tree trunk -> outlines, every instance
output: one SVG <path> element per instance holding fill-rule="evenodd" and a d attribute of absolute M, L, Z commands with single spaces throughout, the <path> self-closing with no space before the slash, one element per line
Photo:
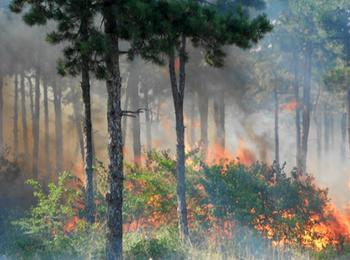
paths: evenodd
<path fill-rule="evenodd" d="M 297 54 L 295 52 L 294 57 L 295 62 L 294 83 L 294 92 L 295 100 L 297 104 L 297 107 L 295 111 L 295 116 L 296 136 L 296 164 L 298 169 L 300 170 L 301 168 L 301 123 L 300 112 L 301 108 L 299 90 L 299 62 Z"/>
<path fill-rule="evenodd" d="M 127 86 L 129 86 L 130 76 L 131 73 L 129 72 L 126 86 L 125 93 L 125 98 L 124 111 L 128 110 L 130 101 L 130 88 Z M 124 117 L 122 120 L 122 131 L 123 141 L 123 145 L 125 145 L 126 140 L 127 122 L 127 117 Z"/>
<path fill-rule="evenodd" d="M 49 126 L 49 116 L 48 97 L 48 83 L 46 77 L 43 81 L 43 86 L 44 106 L 44 115 L 45 135 L 45 156 L 46 174 L 47 176 L 46 177 L 48 181 L 51 181 L 51 172 L 50 153 L 50 145 Z"/>
<path fill-rule="evenodd" d="M 78 94 L 79 93 L 74 93 L 73 102 L 73 104 L 74 122 L 77 133 L 78 138 L 79 142 L 79 148 L 82 160 L 84 161 L 85 159 L 85 155 L 84 148 L 85 150 L 84 143 L 84 138 L 83 134 L 82 123 L 81 106 L 80 97 Z M 75 91 L 73 88 L 72 91 Z"/>
<path fill-rule="evenodd" d="M 318 113 L 317 117 L 315 118 L 316 128 L 317 134 L 316 132 L 317 138 L 317 156 L 319 164 L 321 162 L 322 152 L 322 124 L 321 117 L 322 119 L 322 114 Z"/>
<path fill-rule="evenodd" d="M 92 133 L 91 106 L 90 86 L 89 63 L 89 58 L 84 56 L 82 60 L 83 61 L 82 70 L 82 80 L 81 84 L 84 107 L 84 143 L 85 152 L 84 150 L 85 157 L 84 160 L 85 161 L 86 195 L 86 218 L 89 223 L 93 223 L 95 219 L 95 208 L 93 194 L 93 156 Z"/>
<path fill-rule="evenodd" d="M 104 26 L 106 45 L 105 57 L 106 69 L 106 84 L 108 96 L 108 107 L 107 111 L 108 131 L 109 142 L 108 146 L 109 162 L 109 190 L 106 196 L 107 204 L 106 259 L 109 260 L 122 259 L 122 255 L 123 219 L 122 215 L 123 199 L 123 182 L 124 178 L 123 169 L 123 143 L 121 122 L 122 118 L 121 99 L 121 81 L 119 59 L 119 41 L 117 31 L 117 19 L 116 15 L 118 8 L 118 0 L 104 0 L 103 15 L 105 21 Z"/>
<path fill-rule="evenodd" d="M 29 91 L 30 105 L 30 109 L 32 122 L 33 124 L 34 116 L 34 105 L 33 94 L 34 90 L 33 89 L 33 85 L 31 77 L 29 77 L 31 76 L 27 77 L 29 85 Z"/>
<path fill-rule="evenodd" d="M 24 153 L 24 157 L 27 158 L 28 158 L 29 151 L 28 138 L 28 132 L 27 119 L 26 102 L 25 83 L 25 79 L 24 70 L 21 74 L 21 88 L 20 92 L 21 96 L 21 109 L 22 127 L 23 135 Z"/>
<path fill-rule="evenodd" d="M 311 104 L 311 88 L 312 56 L 312 42 L 308 41 L 307 43 L 305 57 L 305 73 L 303 93 L 303 110 L 302 119 L 303 117 L 302 124 L 302 136 L 301 146 L 302 150 L 301 155 L 302 162 L 301 167 L 302 172 L 305 173 L 307 169 L 307 161 L 308 145 L 308 141 L 310 126 Z"/>
<path fill-rule="evenodd" d="M 329 120 L 329 116 L 328 105 L 326 102 L 324 105 L 324 143 L 325 155 L 327 156 L 329 152 L 330 148 L 330 135 Z"/>
<path fill-rule="evenodd" d="M 3 107 L 4 109 L 3 100 L 4 102 L 3 95 L 3 90 L 4 82 L 2 74 L 0 74 L 0 156 L 3 152 L 4 146 L 4 126 L 3 121 L 4 123 L 3 116 Z"/>
<path fill-rule="evenodd" d="M 55 122 L 55 135 L 56 157 L 56 173 L 58 173 L 62 172 L 63 168 L 63 143 L 62 122 L 62 109 L 61 105 L 62 99 L 62 91 L 61 86 L 58 86 L 57 83 L 56 79 L 55 79 L 52 86 L 54 95 L 54 100 Z"/>
<path fill-rule="evenodd" d="M 16 161 L 18 157 L 18 75 L 16 72 L 15 76 L 15 80 L 14 85 L 15 83 L 14 90 L 14 105 L 13 124 L 13 141 L 14 157 Z"/>
<path fill-rule="evenodd" d="M 195 108 L 196 94 L 197 93 L 193 92 L 192 99 L 190 106 L 190 143 L 192 147 L 194 147 L 196 143 L 195 132 Z"/>
<path fill-rule="evenodd" d="M 184 123 L 183 106 L 184 100 L 185 78 L 185 70 L 186 48 L 186 40 L 185 36 L 182 36 L 179 56 L 180 60 L 180 64 L 179 83 L 177 82 L 175 66 L 175 57 L 172 55 L 169 56 L 169 70 L 172 92 L 174 104 L 176 121 L 177 149 L 177 163 L 176 167 L 177 177 L 177 196 L 178 206 L 177 210 L 179 222 L 179 229 L 180 237 L 184 242 L 189 241 L 189 235 L 187 215 L 186 194 L 185 171 L 185 146 Z"/>
<path fill-rule="evenodd" d="M 280 163 L 279 144 L 279 99 L 277 89 L 276 87 L 274 90 L 275 109 L 274 114 L 275 124 L 274 128 L 275 142 L 275 161 L 278 167 L 279 167 Z"/>
<path fill-rule="evenodd" d="M 348 121 L 348 139 L 349 149 L 350 147 L 350 88 L 347 92 L 347 105 Z"/>
<path fill-rule="evenodd" d="M 340 149 L 341 154 L 341 158 L 344 159 L 346 158 L 346 145 L 347 127 L 347 115 L 346 113 L 342 113 L 341 120 L 341 151 Z"/>
<path fill-rule="evenodd" d="M 151 114 L 149 100 L 149 89 L 147 84 L 145 84 L 144 87 L 144 105 L 146 110 L 145 112 L 146 130 L 146 139 L 147 151 L 151 151 L 152 149 L 152 127 Z"/>
<path fill-rule="evenodd" d="M 37 179 L 39 174 L 38 172 L 39 164 L 39 134 L 40 128 L 39 130 L 40 124 L 40 77 L 41 77 L 39 68 L 36 69 L 35 81 L 34 104 L 34 110 L 33 131 L 33 158 L 32 171 L 34 179 Z"/>
<path fill-rule="evenodd" d="M 204 92 L 206 91 L 201 91 L 201 94 L 198 99 L 198 103 L 200 116 L 200 136 L 202 149 L 202 156 L 204 160 L 206 159 L 208 150 L 208 113 L 209 101 L 207 93 Z"/>
<path fill-rule="evenodd" d="M 132 123 L 133 143 L 134 163 L 137 165 L 141 165 L 141 138 L 140 123 L 140 119 L 139 115 L 136 115 L 136 117 L 132 119 Z M 140 105 L 139 98 L 139 77 L 137 74 L 133 74 L 131 78 L 129 78 L 129 82 L 132 83 L 127 87 L 131 89 L 130 90 L 132 94 L 131 95 L 131 109 L 135 111 L 140 108 L 139 105 Z"/>
<path fill-rule="evenodd" d="M 216 138 L 215 143 L 221 147 L 223 149 L 225 149 L 225 108 L 224 95 L 225 97 L 223 90 L 221 90 L 220 93 L 219 97 L 216 98 L 214 102 L 214 118 L 216 130 Z"/>

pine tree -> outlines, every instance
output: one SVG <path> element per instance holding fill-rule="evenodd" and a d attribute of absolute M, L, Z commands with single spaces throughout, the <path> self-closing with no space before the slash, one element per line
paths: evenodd
<path fill-rule="evenodd" d="M 92 137 L 91 107 L 90 88 L 90 71 L 98 72 L 99 68 L 98 62 L 94 62 L 93 57 L 103 46 L 100 41 L 102 39 L 100 34 L 94 26 L 94 18 L 97 11 L 97 6 L 96 1 L 86 0 L 67 0 L 41 1 L 13 0 L 10 7 L 15 12 L 20 12 L 29 4 L 29 8 L 24 15 L 24 20 L 27 24 L 32 25 L 36 24 L 41 25 L 46 24 L 47 20 L 54 20 L 57 24 L 56 29 L 47 35 L 48 41 L 54 44 L 64 42 L 68 43 L 63 51 L 64 55 L 63 59 L 59 63 L 59 71 L 62 75 L 69 74 L 75 76 L 80 73 L 81 75 L 81 86 L 84 105 L 84 119 L 85 157 L 86 195 L 86 217 L 89 222 L 94 222 L 93 179 L 93 160 Z M 57 88 L 54 88 L 55 98 L 58 95 Z"/>
<path fill-rule="evenodd" d="M 211 4 L 204 4 L 197 1 L 172 1 L 166 2 L 160 1 L 153 4 L 152 9 L 152 13 L 157 15 L 152 16 L 153 25 L 147 24 L 147 29 L 140 26 L 140 33 L 133 37 L 132 45 L 134 50 L 139 51 L 144 58 L 161 64 L 168 63 L 168 67 L 175 112 L 177 143 L 177 164 L 176 168 L 177 178 L 177 192 L 179 227 L 180 238 L 184 241 L 189 241 L 189 236 L 186 199 L 185 170 L 184 99 L 186 80 L 186 63 L 188 59 L 187 47 L 190 39 L 194 47 L 201 47 L 206 51 L 205 59 L 209 65 L 221 67 L 223 64 L 224 53 L 221 46 L 233 44 L 243 48 L 248 48 L 253 43 L 258 41 L 263 37 L 265 33 L 271 30 L 271 26 L 265 16 L 259 16 L 254 19 L 250 18 L 248 12 L 236 6 L 234 2 L 230 2 L 229 6 L 221 0 L 218 6 Z M 179 63 L 179 67 L 177 72 L 176 65 L 177 59 Z M 136 17 L 135 21 L 142 25 Z M 140 15 L 141 19 L 146 18 Z M 136 36 L 140 36 L 138 40 Z"/>

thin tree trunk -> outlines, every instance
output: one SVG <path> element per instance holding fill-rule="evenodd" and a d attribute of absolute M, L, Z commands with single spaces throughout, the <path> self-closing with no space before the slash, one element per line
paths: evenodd
<path fill-rule="evenodd" d="M 119 59 L 119 41 L 117 31 L 117 21 L 116 14 L 118 7 L 118 0 L 104 0 L 103 16 L 105 21 L 104 26 L 106 45 L 105 59 L 106 67 L 106 84 L 108 96 L 108 107 L 107 111 L 108 131 L 109 142 L 108 146 L 109 162 L 109 190 L 106 196 L 107 204 L 106 259 L 109 260 L 122 259 L 123 247 L 122 239 L 123 237 L 123 219 L 122 215 L 123 199 L 123 182 L 124 178 L 123 169 L 123 142 L 121 120 L 122 122 L 121 95 L 121 81 Z"/>
<path fill-rule="evenodd" d="M 141 165 L 141 139 L 140 122 L 140 118 L 138 114 L 136 117 L 132 119 L 132 123 L 133 143 L 134 163 L 137 165 Z M 134 75 L 135 76 L 128 81 L 133 83 L 129 85 L 130 90 L 132 93 L 131 98 L 131 104 L 132 110 L 136 110 L 139 109 L 139 78 L 138 76 Z"/>
<path fill-rule="evenodd" d="M 185 170 L 185 145 L 183 105 L 184 101 L 185 77 L 185 70 L 186 48 L 186 39 L 183 35 L 181 40 L 180 55 L 180 64 L 179 83 L 177 82 L 175 66 L 175 57 L 172 55 L 169 56 L 169 70 L 172 92 L 174 104 L 176 121 L 177 149 L 177 164 L 176 168 L 177 176 L 177 196 L 178 206 L 177 210 L 179 222 L 179 229 L 180 237 L 184 242 L 189 241 L 189 234 L 187 214 L 186 195 Z"/>
<path fill-rule="evenodd" d="M 278 167 L 279 167 L 280 163 L 279 144 L 279 99 L 277 89 L 276 87 L 274 90 L 275 109 L 274 114 L 275 124 L 274 128 L 275 142 L 275 161 Z"/>
<path fill-rule="evenodd" d="M 202 91 L 201 94 L 198 99 L 198 103 L 200 116 L 200 136 L 202 148 L 202 156 L 204 160 L 206 159 L 208 150 L 208 113 L 209 101 L 207 93 L 204 92 L 206 91 Z"/>
<path fill-rule="evenodd" d="M 85 161 L 86 195 L 86 218 L 89 223 L 93 223 L 95 219 L 95 208 L 93 194 L 94 187 L 93 186 L 93 155 L 92 132 L 91 107 L 90 85 L 89 64 L 89 58 L 83 55 L 82 76 L 82 81 L 81 85 L 84 107 L 84 139 L 84 145 L 85 150 L 84 152 L 85 156 L 84 161 Z"/>
<path fill-rule="evenodd" d="M 39 164 L 39 139 L 40 109 L 40 76 L 41 78 L 40 69 L 38 68 L 36 69 L 35 84 L 35 93 L 34 91 L 35 99 L 34 110 L 33 131 L 33 158 L 32 171 L 34 179 L 37 179 L 39 174 L 38 172 Z"/>
<path fill-rule="evenodd" d="M 125 91 L 125 98 L 124 111 L 127 111 L 129 107 L 130 99 L 130 90 L 129 86 L 130 76 L 130 71 L 128 77 L 128 78 Z M 123 145 L 124 145 L 126 141 L 127 122 L 127 117 L 124 117 L 122 120 L 122 127 Z"/>
<path fill-rule="evenodd" d="M 74 122 L 77 133 L 77 135 L 79 142 L 79 148 L 81 157 L 83 161 L 85 160 L 84 143 L 84 139 L 82 125 L 82 121 L 81 106 L 80 97 L 79 93 L 73 91 L 76 91 L 73 89 L 70 91 L 74 92 L 73 95 L 73 102 L 72 102 L 74 118 Z"/>
<path fill-rule="evenodd" d="M 34 107 L 33 92 L 34 92 L 33 89 L 33 85 L 31 76 L 30 76 L 28 77 L 27 77 L 29 85 L 29 91 L 30 105 L 30 109 L 32 122 L 33 124 L 34 116 Z"/>
<path fill-rule="evenodd" d="M 321 162 L 322 152 L 322 124 L 321 120 L 322 116 L 319 112 L 318 115 L 315 119 L 317 134 L 316 132 L 317 138 L 317 153 L 318 161 Z"/>
<path fill-rule="evenodd" d="M 147 151 L 151 151 L 152 147 L 152 129 L 151 114 L 149 100 L 149 89 L 147 84 L 145 84 L 144 87 L 144 100 L 145 104 L 144 105 L 146 110 L 145 112 L 146 130 L 146 139 Z"/>
<path fill-rule="evenodd" d="M 347 105 L 348 121 L 348 139 L 349 149 L 350 147 L 350 88 L 347 92 Z"/>
<path fill-rule="evenodd" d="M 53 87 L 52 85 L 54 96 L 54 100 L 55 122 L 55 131 L 56 161 L 56 173 L 58 173 L 62 172 L 63 168 L 63 146 L 62 119 L 62 109 L 61 104 L 62 100 L 62 91 L 61 86 L 58 86 L 57 83 L 56 78 L 53 82 Z"/>
<path fill-rule="evenodd" d="M 305 66 L 305 73 L 303 93 L 303 113 L 302 128 L 303 126 L 302 133 L 302 140 L 301 144 L 302 152 L 302 163 L 301 168 L 303 173 L 305 173 L 307 169 L 307 164 L 306 166 L 307 161 L 308 145 L 308 141 L 310 126 L 311 103 L 311 87 L 312 53 L 312 42 L 308 40 L 306 49 Z"/>
<path fill-rule="evenodd" d="M 22 127 L 23 133 L 22 131 L 23 136 L 24 152 L 24 157 L 27 158 L 29 153 L 28 136 L 27 116 L 26 107 L 26 102 L 25 83 L 25 79 L 24 70 L 21 74 L 21 87 L 20 91 L 21 97 L 21 113 L 22 123 Z"/>
<path fill-rule="evenodd" d="M 48 83 L 46 78 L 44 79 L 43 80 L 43 85 L 44 111 L 44 115 L 45 135 L 45 157 L 46 173 L 46 177 L 48 181 L 51 181 L 51 170 L 50 155 L 49 142 L 50 144 L 49 133 L 49 116 L 48 97 Z"/>
<path fill-rule="evenodd" d="M 295 100 L 297 104 L 297 107 L 295 111 L 295 116 L 296 136 L 296 164 L 298 169 L 300 170 L 301 168 L 301 124 L 300 111 L 301 107 L 300 105 L 299 84 L 299 66 L 298 61 L 297 54 L 294 54 L 295 65 L 294 84 L 294 92 Z"/>
<path fill-rule="evenodd" d="M 341 151 L 341 156 L 344 160 L 346 157 L 346 145 L 347 127 L 347 113 L 342 113 L 341 120 L 341 148 L 340 153 Z"/>
<path fill-rule="evenodd" d="M 15 80 L 14 85 L 15 83 L 14 90 L 14 105 L 13 124 L 13 141 L 14 157 L 16 161 L 18 157 L 18 75 L 16 72 L 15 76 Z"/>
<path fill-rule="evenodd" d="M 192 100 L 190 106 L 190 143 L 193 148 L 196 142 L 195 133 L 195 109 L 196 93 L 194 92 L 192 96 Z"/>
<path fill-rule="evenodd" d="M 225 149 L 225 108 L 224 97 L 224 93 L 225 92 L 221 91 L 219 97 L 216 98 L 214 102 L 214 118 L 216 130 L 216 139 L 215 143 L 221 147 L 223 149 Z"/>
<path fill-rule="evenodd" d="M 3 100 L 4 102 L 3 95 L 3 89 L 4 83 L 3 76 L 4 75 L 0 74 L 0 156 L 3 152 L 4 146 L 4 126 L 3 121 L 4 123 L 3 116 L 3 107 L 4 109 Z"/>
<path fill-rule="evenodd" d="M 328 106 L 326 102 L 324 105 L 324 143 L 325 155 L 328 155 L 330 148 L 330 136 L 329 119 L 329 115 Z"/>

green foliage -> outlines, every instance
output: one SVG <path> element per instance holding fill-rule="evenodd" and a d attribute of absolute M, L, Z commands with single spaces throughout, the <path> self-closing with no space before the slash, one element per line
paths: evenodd
<path fill-rule="evenodd" d="M 37 200 L 37 205 L 30 210 L 29 215 L 19 220 L 13 222 L 13 224 L 19 227 L 23 232 L 24 236 L 17 241 L 17 245 L 22 254 L 29 257 L 33 252 L 45 255 L 57 255 L 62 254 L 62 252 L 69 254 L 75 250 L 71 242 L 71 235 L 67 228 L 68 223 L 77 213 L 76 203 L 81 193 L 69 185 L 73 181 L 73 177 L 67 172 L 66 172 L 59 176 L 57 185 L 53 183 L 48 184 L 48 194 L 46 194 L 40 184 L 34 180 L 28 180 L 27 183 L 35 189 L 34 196 Z"/>
<path fill-rule="evenodd" d="M 176 229 L 164 228 L 156 232 L 152 233 L 148 235 L 143 235 L 135 233 L 127 234 L 125 240 L 125 258 L 138 260 L 139 259 L 185 259 L 185 248 L 181 243 Z"/>

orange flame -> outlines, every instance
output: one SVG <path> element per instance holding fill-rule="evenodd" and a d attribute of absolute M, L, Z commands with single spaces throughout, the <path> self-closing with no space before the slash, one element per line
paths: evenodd
<path fill-rule="evenodd" d="M 281 106 L 281 110 L 283 111 L 292 112 L 296 110 L 299 106 L 299 103 L 295 100 L 293 100 L 289 102 L 282 105 Z"/>

